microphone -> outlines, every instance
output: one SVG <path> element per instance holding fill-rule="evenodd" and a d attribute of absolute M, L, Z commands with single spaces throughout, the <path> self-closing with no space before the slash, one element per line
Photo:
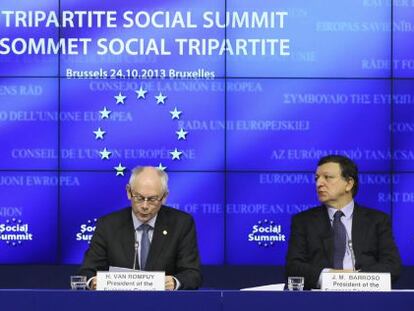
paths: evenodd
<path fill-rule="evenodd" d="M 352 240 L 349 239 L 348 242 L 348 247 L 350 251 L 352 263 L 353 271 L 356 271 L 355 264 L 355 254 L 353 249 Z"/>
<path fill-rule="evenodd" d="M 134 252 L 134 257 L 132 269 L 135 270 L 136 270 L 136 265 L 138 252 L 139 244 L 137 237 L 137 233 L 135 230 L 135 235 Z"/>
<path fill-rule="evenodd" d="M 355 273 L 356 269 L 356 266 L 355 268 L 356 263 L 355 254 L 353 248 L 353 244 L 351 239 L 346 230 L 347 244 L 351 257 L 352 267 L 352 269 Z"/>

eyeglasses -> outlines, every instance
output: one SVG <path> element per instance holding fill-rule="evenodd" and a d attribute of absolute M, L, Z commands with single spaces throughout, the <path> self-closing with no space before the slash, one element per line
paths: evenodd
<path fill-rule="evenodd" d="M 131 197 L 134 202 L 138 204 L 142 204 L 145 202 L 146 202 L 151 205 L 155 205 L 163 200 L 163 199 L 165 195 L 164 193 L 160 198 L 159 196 L 155 196 L 145 197 L 139 194 L 135 194 L 134 196 L 130 190 Z"/>

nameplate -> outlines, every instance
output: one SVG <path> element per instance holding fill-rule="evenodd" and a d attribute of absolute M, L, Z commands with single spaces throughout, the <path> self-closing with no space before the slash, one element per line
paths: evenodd
<path fill-rule="evenodd" d="M 361 272 L 345 273 L 328 273 L 322 273 L 322 279 L 321 290 L 330 291 L 391 291 L 391 280 L 390 273 L 366 273 Z"/>
<path fill-rule="evenodd" d="M 97 290 L 127 291 L 161 291 L 165 290 L 165 272 L 143 271 L 136 271 L 132 272 L 97 272 Z"/>

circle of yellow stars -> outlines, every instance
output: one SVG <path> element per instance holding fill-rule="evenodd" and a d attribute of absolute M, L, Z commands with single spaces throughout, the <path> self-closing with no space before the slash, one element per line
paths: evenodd
<path fill-rule="evenodd" d="M 104 140 L 105 136 L 107 133 L 102 127 L 98 127 L 93 133 L 95 136 L 95 140 Z M 141 85 L 140 88 L 135 91 L 137 100 L 145 100 L 148 92 Z M 127 97 L 120 92 L 114 96 L 116 106 L 117 105 L 125 105 Z M 109 119 L 112 112 L 105 105 L 102 110 L 99 111 L 101 121 L 102 120 Z M 109 160 L 111 156 L 112 152 L 105 147 L 99 151 L 100 156 L 101 160 Z M 166 99 L 168 97 L 161 92 L 154 97 L 157 105 L 165 105 Z M 172 160 L 181 160 L 182 151 L 179 151 L 175 146 L 174 150 L 169 152 Z M 116 166 L 112 168 L 116 171 L 116 176 L 124 176 L 124 172 L 127 168 L 120 163 Z M 183 129 L 185 128 L 179 128 L 181 129 L 175 132 L 177 136 L 177 140 L 186 140 L 188 132 Z M 182 112 L 175 107 L 173 111 L 169 111 L 172 120 L 180 120 Z M 160 162 L 157 168 L 161 170 L 165 170 L 168 168 Z"/>

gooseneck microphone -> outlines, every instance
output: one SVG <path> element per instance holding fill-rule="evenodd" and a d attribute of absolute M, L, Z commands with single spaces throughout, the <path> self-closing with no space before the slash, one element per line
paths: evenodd
<path fill-rule="evenodd" d="M 135 270 L 136 270 L 136 266 L 138 253 L 139 243 L 137 237 L 137 233 L 135 230 L 135 235 L 134 252 L 134 256 L 132 269 Z"/>
<path fill-rule="evenodd" d="M 356 263 L 355 254 L 353 248 L 353 244 L 351 239 L 346 230 L 347 241 L 347 245 L 351 256 L 352 268 L 352 269 L 355 273 L 356 269 L 356 266 L 355 268 Z"/>
<path fill-rule="evenodd" d="M 355 254 L 353 249 L 352 240 L 349 239 L 348 242 L 348 249 L 349 247 L 352 263 L 353 272 L 354 271 L 356 271 L 355 264 Z"/>

